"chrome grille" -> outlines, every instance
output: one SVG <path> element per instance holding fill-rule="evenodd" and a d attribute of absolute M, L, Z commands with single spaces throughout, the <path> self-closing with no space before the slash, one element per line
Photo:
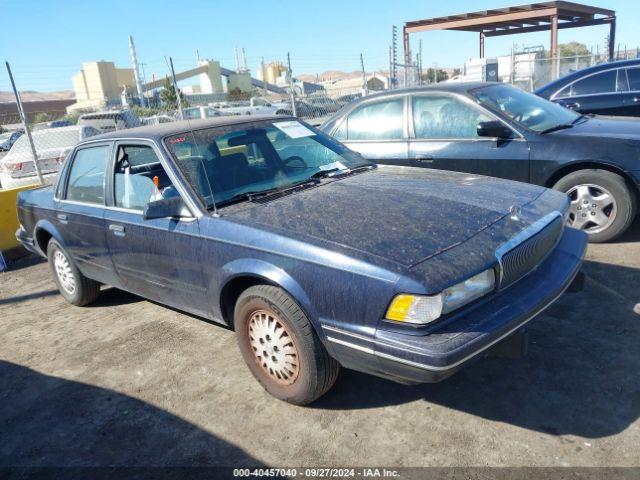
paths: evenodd
<path fill-rule="evenodd" d="M 522 278 L 538 265 L 556 245 L 563 231 L 563 221 L 562 216 L 556 215 L 553 219 L 536 232 L 518 244 L 502 253 L 498 250 L 497 255 L 501 267 L 500 288 L 507 287 Z"/>

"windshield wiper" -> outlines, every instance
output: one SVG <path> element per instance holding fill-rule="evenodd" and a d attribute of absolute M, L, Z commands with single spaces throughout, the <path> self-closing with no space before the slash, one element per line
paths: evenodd
<path fill-rule="evenodd" d="M 349 168 L 337 168 L 339 167 L 319 171 L 310 176 L 309 178 L 321 178 L 339 176 L 339 175 L 348 174 L 366 169 L 371 169 L 375 168 L 375 165 L 369 164 L 364 164 Z"/>
<path fill-rule="evenodd" d="M 236 202 L 244 200 L 248 200 L 252 202 L 257 199 L 265 197 L 272 194 L 285 192 L 295 188 L 298 188 L 306 184 L 314 185 L 318 183 L 310 179 L 305 179 L 305 180 L 282 187 L 277 187 L 261 190 L 257 190 L 239 193 L 218 203 L 218 206 Z"/>
<path fill-rule="evenodd" d="M 541 131 L 540 134 L 545 134 L 560 130 L 565 129 L 573 128 L 574 124 L 575 121 L 573 121 L 570 123 L 559 124 Z"/>

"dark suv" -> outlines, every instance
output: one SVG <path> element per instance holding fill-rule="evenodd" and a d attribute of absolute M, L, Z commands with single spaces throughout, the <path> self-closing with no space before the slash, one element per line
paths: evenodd
<path fill-rule="evenodd" d="M 584 113 L 620 116 L 640 116 L 640 59 L 629 60 L 607 63 L 579 70 L 556 80 L 535 91 L 537 95 L 560 104 L 568 108 Z"/>

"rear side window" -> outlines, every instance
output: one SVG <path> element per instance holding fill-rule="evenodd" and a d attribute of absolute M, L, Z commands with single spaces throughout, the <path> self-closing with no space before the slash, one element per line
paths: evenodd
<path fill-rule="evenodd" d="M 347 140 L 374 140 L 403 139 L 404 98 L 397 98 L 391 100 L 365 104 L 357 108 L 348 116 L 347 123 Z"/>
<path fill-rule="evenodd" d="M 66 199 L 69 200 L 93 204 L 104 204 L 104 186 L 105 170 L 110 150 L 110 146 L 98 146 L 78 150 L 73 160 L 68 177 Z"/>
<path fill-rule="evenodd" d="M 576 82 L 571 87 L 570 92 L 570 96 L 576 96 L 592 94 L 616 92 L 617 73 L 616 69 L 592 75 Z"/>
<path fill-rule="evenodd" d="M 640 91 L 640 68 L 627 68 L 627 74 L 629 86 L 629 91 Z"/>

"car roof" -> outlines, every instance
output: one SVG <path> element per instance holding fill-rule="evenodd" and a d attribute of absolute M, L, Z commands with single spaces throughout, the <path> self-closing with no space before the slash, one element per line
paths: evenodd
<path fill-rule="evenodd" d="M 429 85 L 382 91 L 359 98 L 355 103 L 366 101 L 372 98 L 383 97 L 391 95 L 416 93 L 427 92 L 441 92 L 466 93 L 477 88 L 498 84 L 500 82 L 441 82 Z"/>
<path fill-rule="evenodd" d="M 202 119 L 183 120 L 155 125 L 150 125 L 133 128 L 114 131 L 90 137 L 86 142 L 100 140 L 123 139 L 139 139 L 141 138 L 154 140 L 159 142 L 165 137 L 194 130 L 247 123 L 264 120 L 290 120 L 292 117 L 281 115 L 248 115 L 238 116 L 234 115 L 232 116 L 225 116 Z"/>
<path fill-rule="evenodd" d="M 592 74 L 600 71 L 618 68 L 640 66 L 640 59 L 632 59 L 630 60 L 625 60 L 603 63 L 575 71 L 561 77 L 541 87 L 533 92 L 539 95 L 548 93 L 552 94 L 556 91 L 562 88 L 569 83 L 584 76 Z"/>

